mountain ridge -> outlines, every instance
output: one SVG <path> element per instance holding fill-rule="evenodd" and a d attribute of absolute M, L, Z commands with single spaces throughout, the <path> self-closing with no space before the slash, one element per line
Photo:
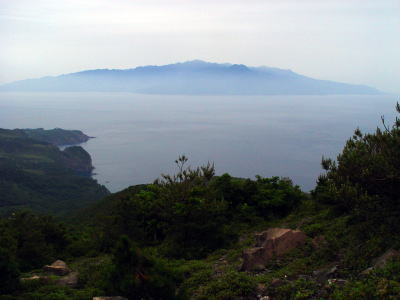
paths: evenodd
<path fill-rule="evenodd" d="M 302 75 L 289 70 L 263 66 L 259 67 L 252 67 L 242 64 L 214 63 L 197 60 L 183 62 L 158 66 L 154 65 L 141 66 L 125 69 L 95 69 L 33 79 L 28 79 L 10 83 L 0 86 L 0 91 L 24 91 L 65 92 L 69 91 L 80 92 L 130 92 L 148 94 L 217 94 L 240 95 L 315 94 L 381 94 L 382 92 L 372 87 L 360 85 L 317 79 Z"/>

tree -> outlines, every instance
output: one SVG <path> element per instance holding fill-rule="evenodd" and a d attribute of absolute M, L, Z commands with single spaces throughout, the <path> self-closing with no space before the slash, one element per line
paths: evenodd
<path fill-rule="evenodd" d="M 131 299 L 176 299 L 175 293 L 176 283 L 176 277 L 159 262 L 142 254 L 140 250 L 132 243 L 128 237 L 122 236 L 117 244 L 113 253 L 112 266 L 110 273 L 110 277 L 108 281 L 110 283 L 109 292 L 123 295 Z"/>
<path fill-rule="evenodd" d="M 8 248 L 4 248 L 0 247 L 0 294 L 7 294 L 12 292 L 16 290 L 19 286 L 19 271 L 15 256 L 12 252 L 12 247 Z"/>
<path fill-rule="evenodd" d="M 348 213 L 354 216 L 357 220 L 371 224 L 371 229 L 383 226 L 394 231 L 400 230 L 400 121 L 397 117 L 391 128 L 385 124 L 385 120 L 382 116 L 383 129 L 378 128 L 372 133 L 363 134 L 360 129 L 356 129 L 353 136 L 347 141 L 344 148 L 335 161 L 323 158 L 322 165 L 327 173 L 320 176 L 314 194 L 317 200 L 321 202 L 334 205 L 338 211 Z M 397 102 L 396 109 L 400 114 L 400 106 Z"/>

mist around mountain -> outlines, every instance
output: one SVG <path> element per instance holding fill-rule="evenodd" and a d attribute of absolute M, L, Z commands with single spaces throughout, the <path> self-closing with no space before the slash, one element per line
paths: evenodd
<path fill-rule="evenodd" d="M 144 66 L 131 69 L 103 69 L 89 70 L 57 76 L 52 76 L 35 79 L 22 80 L 0 86 L 0 91 L 59 92 L 130 92 L 148 94 L 216 94 L 239 95 L 296 94 L 382 94 L 378 89 L 362 85 L 356 85 L 324 80 L 315 79 L 298 74 L 290 70 L 268 67 L 251 67 L 241 64 L 219 64 L 195 60 L 186 62 L 157 66 Z"/>

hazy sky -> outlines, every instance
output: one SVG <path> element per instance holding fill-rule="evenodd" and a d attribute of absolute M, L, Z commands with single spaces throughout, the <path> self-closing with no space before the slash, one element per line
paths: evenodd
<path fill-rule="evenodd" d="M 241 63 L 254 66 L 265 65 L 287 69 L 316 78 L 370 85 L 389 92 L 400 93 L 400 0 L 200 0 L 0 0 L 0 83 L 21 79 L 66 73 L 95 68 L 131 68 L 139 65 L 164 64 L 196 59 L 218 62 Z"/>

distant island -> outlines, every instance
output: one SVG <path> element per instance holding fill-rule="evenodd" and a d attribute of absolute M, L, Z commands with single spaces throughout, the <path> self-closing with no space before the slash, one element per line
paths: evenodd
<path fill-rule="evenodd" d="M 147 94 L 192 94 L 260 95 L 303 95 L 308 94 L 313 95 L 336 94 L 381 94 L 382 92 L 372 87 L 311 78 L 296 73 L 290 70 L 268 67 L 251 67 L 241 64 L 221 64 L 195 60 L 186 62 L 159 66 L 144 66 L 131 69 L 103 69 L 89 70 L 57 76 L 52 76 L 35 79 L 22 80 L 0 86 L 0 91 L 49 92 L 129 92 Z"/>
<path fill-rule="evenodd" d="M 51 130 L 46 130 L 42 128 L 38 128 L 36 129 L 23 129 L 23 132 L 30 138 L 49 143 L 57 146 L 74 145 L 83 143 L 88 141 L 91 137 L 85 135 L 82 131 L 78 130 L 67 130 L 59 128 L 49 129 Z"/>

